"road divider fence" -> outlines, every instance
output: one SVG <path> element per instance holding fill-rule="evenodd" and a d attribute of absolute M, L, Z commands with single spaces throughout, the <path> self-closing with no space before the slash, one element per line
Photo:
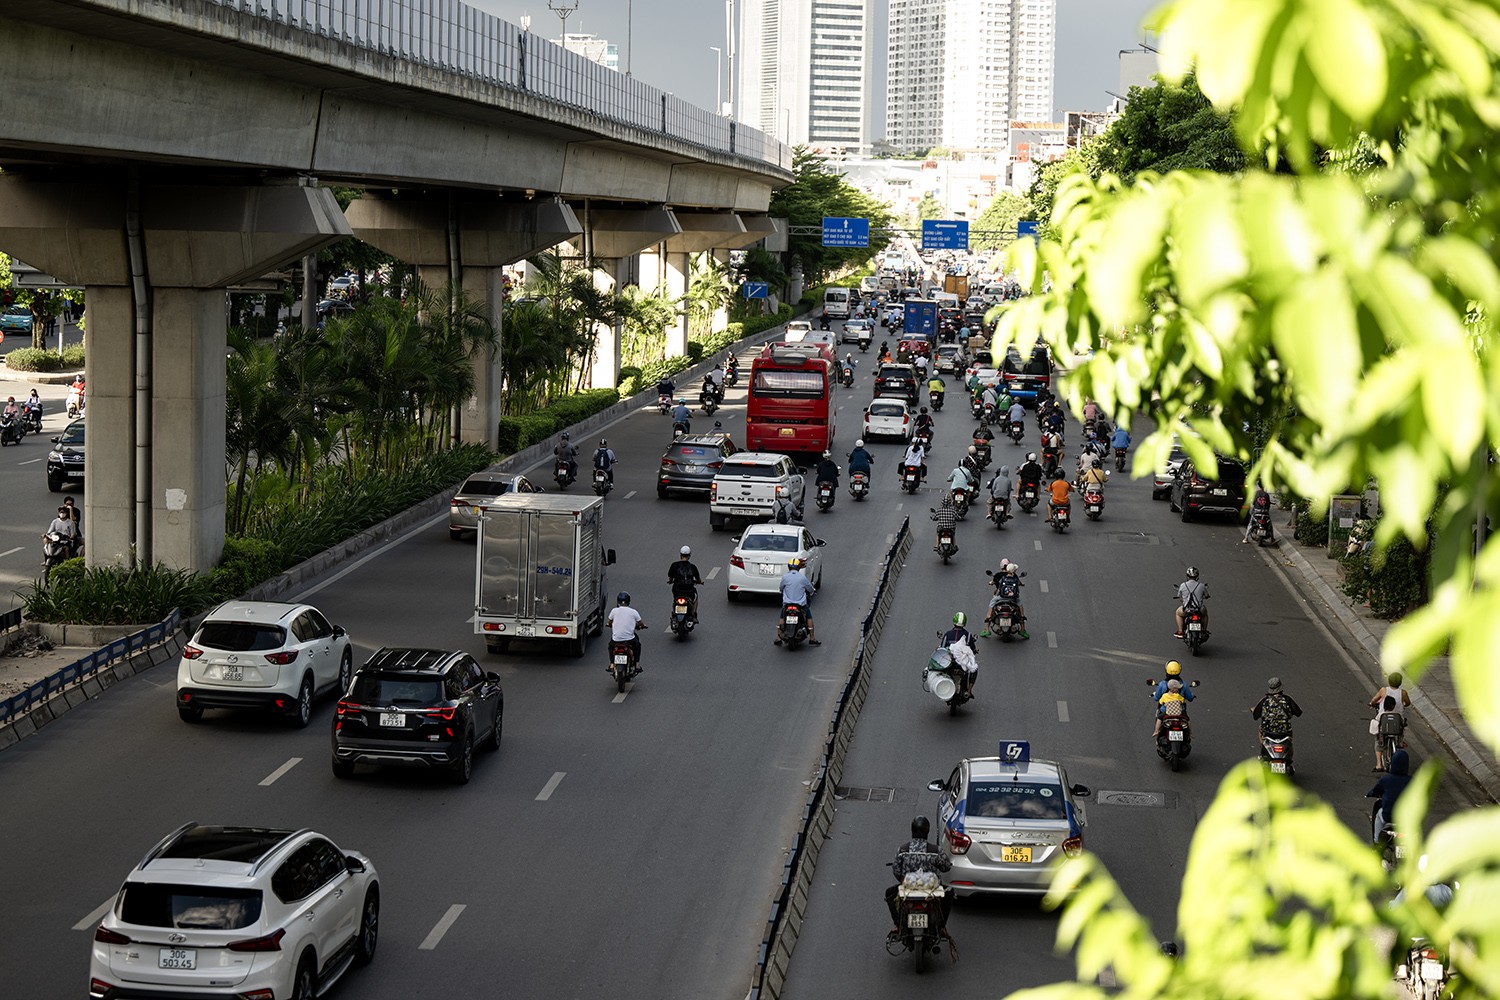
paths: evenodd
<path fill-rule="evenodd" d="M 816 862 L 834 821 L 835 792 L 860 713 L 870 686 L 871 664 L 894 597 L 895 584 L 911 546 L 909 518 L 904 518 L 886 553 L 872 603 L 861 625 L 860 635 L 849 671 L 830 720 L 827 740 L 813 779 L 798 828 L 791 844 L 759 949 L 747 1000 L 775 1000 L 780 997 L 789 969 L 790 958 L 806 914 Z"/>

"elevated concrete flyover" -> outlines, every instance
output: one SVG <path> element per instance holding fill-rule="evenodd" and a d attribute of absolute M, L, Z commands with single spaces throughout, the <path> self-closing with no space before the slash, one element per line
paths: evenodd
<path fill-rule="evenodd" d="M 90 397 L 89 489 L 85 498 L 92 564 L 134 559 L 202 570 L 218 561 L 223 539 L 225 286 L 281 266 L 355 231 L 425 268 L 440 266 L 478 295 L 498 302 L 498 266 L 582 233 L 617 281 L 641 249 L 694 229 L 676 221 L 672 209 L 716 219 L 725 240 L 744 240 L 775 189 L 791 182 L 791 150 L 773 139 L 605 68 L 462 3 L 381 0 L 4 0 L 0 47 L 7 107 L 0 124 L 0 249 L 87 291 Z M 377 192 L 441 192 L 442 213 L 367 205 L 352 229 L 327 188 L 338 183 Z M 492 440 L 495 391 L 493 358 L 463 419 L 466 437 Z"/>

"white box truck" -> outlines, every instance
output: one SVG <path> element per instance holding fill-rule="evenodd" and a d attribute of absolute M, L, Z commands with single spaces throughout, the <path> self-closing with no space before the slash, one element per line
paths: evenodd
<path fill-rule="evenodd" d="M 476 552 L 474 626 L 490 653 L 507 652 L 511 638 L 559 642 L 574 657 L 583 657 L 589 636 L 600 633 L 609 604 L 607 597 L 606 567 L 615 561 L 614 551 L 603 548 L 602 531 L 603 497 L 512 493 L 493 498 L 479 513 Z"/>

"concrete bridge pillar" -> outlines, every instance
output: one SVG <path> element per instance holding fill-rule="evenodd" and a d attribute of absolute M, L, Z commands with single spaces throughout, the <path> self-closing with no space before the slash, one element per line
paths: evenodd
<path fill-rule="evenodd" d="M 354 233 L 361 240 L 417 267 L 423 282 L 436 289 L 448 284 L 456 263 L 464 292 L 474 301 L 482 304 L 498 334 L 502 331 L 501 268 L 565 241 L 583 231 L 571 207 L 562 201 L 503 202 L 496 196 L 483 197 L 468 193 L 452 198 L 440 192 L 392 199 L 368 194 L 350 204 L 345 214 Z M 501 351 L 474 354 L 475 393 L 459 410 L 458 435 L 462 441 L 497 448 L 502 386 Z M 450 238 L 450 221 L 456 228 L 456 240 Z"/>
<path fill-rule="evenodd" d="M 227 286 L 251 279 L 349 233 L 330 190 L 291 184 L 263 186 L 167 184 L 117 173 L 102 180 L 32 183 L 19 176 L 0 176 L 0 249 L 86 290 L 90 304 L 87 368 L 89 391 L 85 517 L 90 565 L 135 561 L 201 571 L 212 567 L 221 556 L 225 529 L 225 405 Z"/>
<path fill-rule="evenodd" d="M 622 269 L 625 262 L 682 230 L 673 212 L 664 208 L 638 210 L 594 209 L 586 212 L 590 229 L 587 246 L 582 239 L 574 241 L 579 250 L 591 250 L 596 266 L 605 268 L 616 290 L 629 277 Z M 621 329 L 618 325 L 613 331 L 600 328 L 592 374 L 594 387 L 614 387 L 618 385 Z M 649 268 L 644 260 L 638 269 L 644 274 Z M 670 356 L 671 334 L 668 338 Z"/>
<path fill-rule="evenodd" d="M 623 322 L 618 320 L 613 324 L 598 324 L 595 329 L 595 343 L 590 372 L 590 385 L 594 388 L 618 388 L 621 363 L 623 332 Z M 622 280 L 634 263 L 631 258 L 596 260 L 596 267 L 593 274 L 595 286 L 603 291 L 612 292 L 618 291 Z"/>
<path fill-rule="evenodd" d="M 673 321 L 667 328 L 666 335 L 665 353 L 668 358 L 686 355 L 689 336 L 689 319 L 682 301 L 688 290 L 691 266 L 691 257 L 687 252 L 669 252 L 663 256 L 664 283 L 666 299 L 677 311 Z"/>

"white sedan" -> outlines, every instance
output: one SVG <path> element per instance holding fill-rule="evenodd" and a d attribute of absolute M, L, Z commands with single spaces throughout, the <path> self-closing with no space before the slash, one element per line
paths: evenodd
<path fill-rule="evenodd" d="M 806 561 L 803 571 L 816 587 L 821 585 L 821 548 L 827 543 L 814 537 L 804 525 L 752 524 L 736 541 L 736 546 L 731 555 L 727 578 L 728 600 L 735 601 L 741 594 L 750 593 L 779 595 L 781 577 L 787 572 L 791 558 L 800 558 Z"/>
<path fill-rule="evenodd" d="M 911 408 L 904 399 L 897 397 L 876 397 L 866 407 L 863 418 L 863 436 L 867 441 L 878 437 L 897 438 L 904 441 L 910 441 L 914 426 Z"/>

